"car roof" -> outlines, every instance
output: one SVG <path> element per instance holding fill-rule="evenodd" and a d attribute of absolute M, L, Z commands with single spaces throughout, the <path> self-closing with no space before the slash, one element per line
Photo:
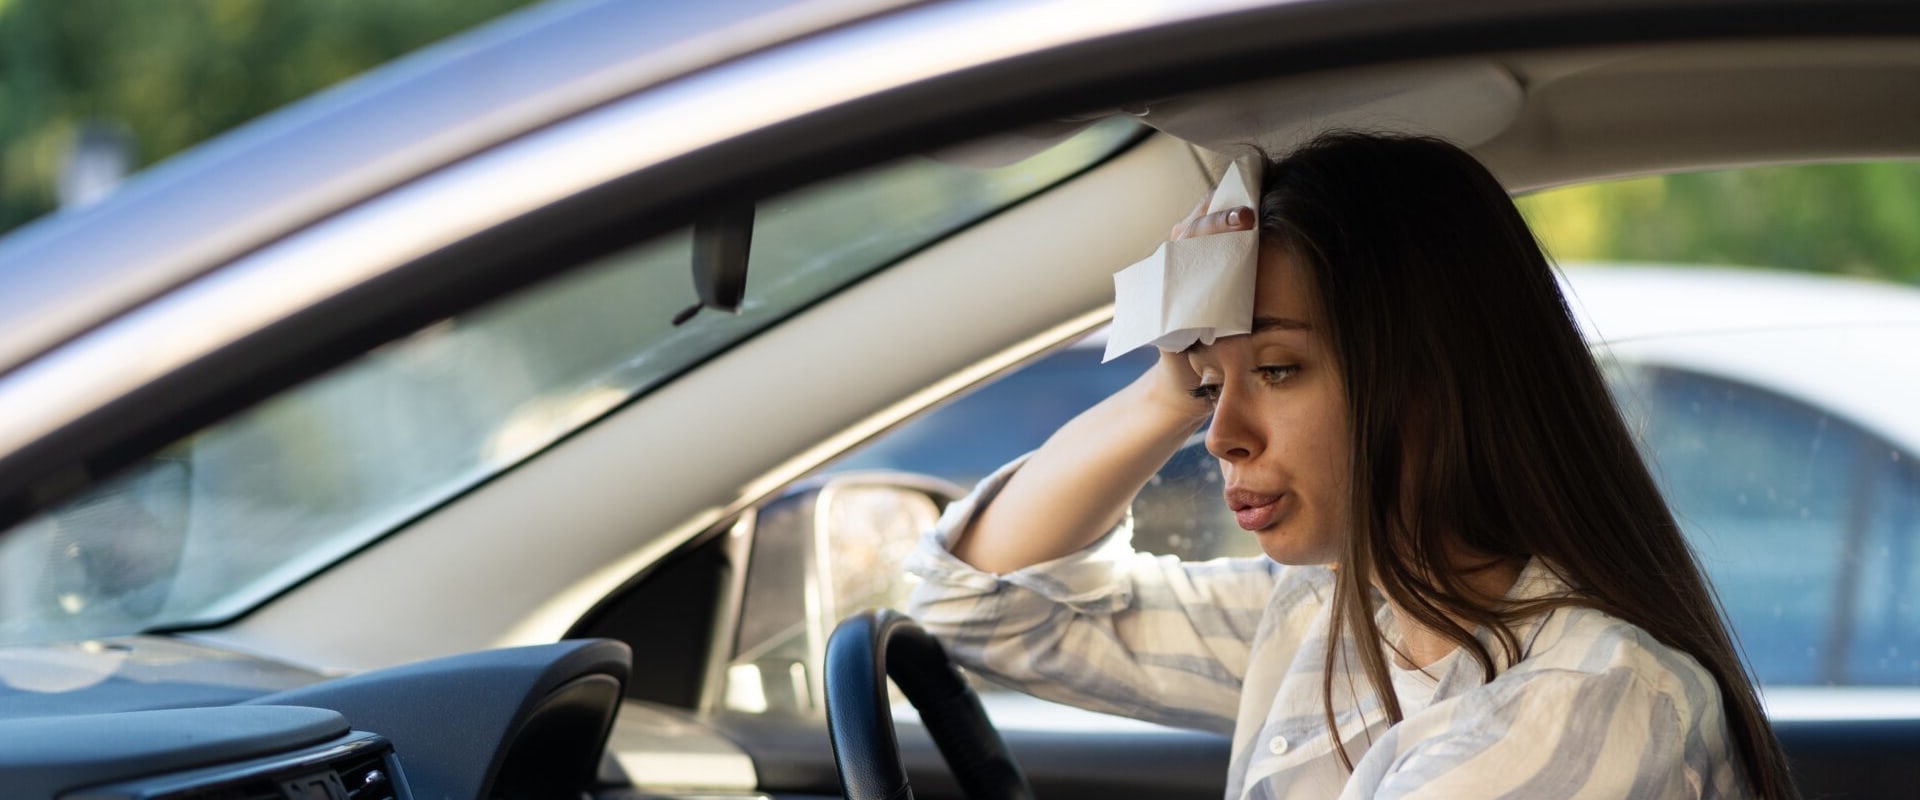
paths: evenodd
<path fill-rule="evenodd" d="M 1564 265 L 1562 284 L 1576 318 L 1590 342 L 1618 344 L 1641 339 L 1846 326 L 1867 327 L 1920 325 L 1920 289 L 1866 278 L 1718 265 L 1583 262 Z"/>
<path fill-rule="evenodd" d="M 655 85 L 813 33 L 904 8 L 942 4 L 911 0 L 739 0 L 722 6 L 566 0 L 518 13 L 257 121 L 144 173 L 95 206 L 53 215 L 0 241 L 0 374 L 165 291 L 389 188 L 556 121 Z M 1862 38 L 1861 9 L 1828 8 L 1799 27 L 1806 39 L 1707 47 L 1671 39 L 1627 48 L 1559 48 L 1539 52 L 1421 60 L 1345 73 L 1320 71 L 1140 104 L 1128 112 L 1181 138 L 1217 149 L 1251 143 L 1283 148 L 1303 134 L 1303 125 L 1417 126 L 1468 144 L 1513 189 L 1737 159 L 1770 160 L 1911 154 L 1920 117 L 1909 88 L 1920 80 L 1920 52 L 1898 38 L 1899 25 L 1881 25 L 1889 39 Z M 1314 29 L 1315 16 L 1338 20 L 1350 2 L 1223 0 L 1193 5 L 1191 18 L 1277 8 L 1299 15 L 1303 28 L 1287 36 L 1339 35 Z M 1553 12 L 1578 15 L 1637 10 L 1626 0 L 1588 0 Z M 1676 2 L 1670 12 L 1726 13 L 1736 2 Z M 1462 20 L 1518 13 L 1495 4 L 1453 13 Z M 1410 27 L 1427 22 L 1416 3 L 1386 16 Z M 1845 32 L 1844 38 L 1818 39 L 1826 29 Z M 1827 90 L 1844 80 L 1850 92 Z"/>
<path fill-rule="evenodd" d="M 678 76 L 762 49 L 798 34 L 845 23 L 899 5 L 907 0 L 737 0 L 721 5 L 570 0 L 533 7 L 437 45 L 278 111 L 135 175 L 96 205 L 51 214 L 0 241 L 0 374 L 134 305 L 371 196 L 542 126 Z"/>

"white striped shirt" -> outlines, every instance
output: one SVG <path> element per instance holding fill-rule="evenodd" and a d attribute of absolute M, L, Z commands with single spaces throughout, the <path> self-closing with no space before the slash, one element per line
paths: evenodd
<path fill-rule="evenodd" d="M 1037 697 L 1178 726 L 1233 734 L 1226 798 L 1741 797 L 1750 792 L 1730 743 L 1716 683 L 1692 657 L 1660 643 L 1638 627 L 1591 609 L 1569 608 L 1540 615 L 1515 626 L 1525 657 L 1508 665 L 1491 635 L 1480 632 L 1500 672 L 1488 683 L 1474 658 L 1446 658 L 1429 705 L 1389 727 L 1378 697 L 1360 669 L 1352 635 L 1346 636 L 1332 699 L 1337 728 L 1355 765 L 1351 775 L 1339 764 L 1325 720 L 1321 685 L 1334 575 L 1326 567 L 1288 567 L 1260 558 L 1190 562 L 1133 552 L 1128 522 L 1079 553 L 1000 576 L 973 569 L 948 553 L 952 538 L 999 489 L 1019 461 L 985 479 L 972 495 L 954 504 L 909 560 L 909 569 L 923 579 L 909 610 L 963 665 Z M 1530 599 L 1566 592 L 1568 587 L 1537 559 L 1526 566 L 1508 597 Z M 1381 630 L 1393 638 L 1392 613 L 1382 608 Z"/>

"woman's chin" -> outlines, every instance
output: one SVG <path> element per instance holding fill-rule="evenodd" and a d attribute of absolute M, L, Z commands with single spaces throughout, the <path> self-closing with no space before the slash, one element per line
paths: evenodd
<path fill-rule="evenodd" d="M 1308 566 L 1331 564 L 1338 558 L 1337 548 L 1329 537 L 1306 536 L 1295 526 L 1283 523 L 1255 532 L 1259 545 L 1268 558 L 1277 563 L 1292 566 Z"/>

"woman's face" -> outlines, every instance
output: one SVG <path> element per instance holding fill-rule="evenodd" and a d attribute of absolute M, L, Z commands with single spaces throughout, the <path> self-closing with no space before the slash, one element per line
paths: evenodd
<path fill-rule="evenodd" d="M 1253 333 L 1225 338 L 1188 350 L 1189 361 L 1200 380 L 1200 391 L 1214 400 L 1214 414 L 1205 444 L 1219 461 L 1226 486 L 1225 499 L 1242 527 L 1256 534 L 1265 554 L 1283 564 L 1320 564 L 1337 560 L 1349 520 L 1348 420 L 1340 380 L 1311 291 L 1310 278 L 1295 256 L 1278 248 L 1263 248 L 1257 276 Z"/>

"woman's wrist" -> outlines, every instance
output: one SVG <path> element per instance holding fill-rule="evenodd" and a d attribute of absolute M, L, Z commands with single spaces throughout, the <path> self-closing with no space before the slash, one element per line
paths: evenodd
<path fill-rule="evenodd" d="M 1163 427 L 1180 430 L 1182 438 L 1205 422 L 1212 410 L 1206 402 L 1193 394 L 1195 379 L 1186 381 L 1163 363 L 1148 371 L 1129 388 L 1141 410 L 1150 415 Z M 1180 368 L 1190 378 L 1192 374 L 1181 361 Z"/>
<path fill-rule="evenodd" d="M 1161 353 L 1159 362 L 1132 385 L 1137 390 L 1142 401 L 1150 406 L 1172 426 L 1190 430 L 1205 422 L 1211 412 L 1210 404 L 1193 394 L 1199 380 L 1187 363 L 1185 355 L 1178 353 Z"/>

